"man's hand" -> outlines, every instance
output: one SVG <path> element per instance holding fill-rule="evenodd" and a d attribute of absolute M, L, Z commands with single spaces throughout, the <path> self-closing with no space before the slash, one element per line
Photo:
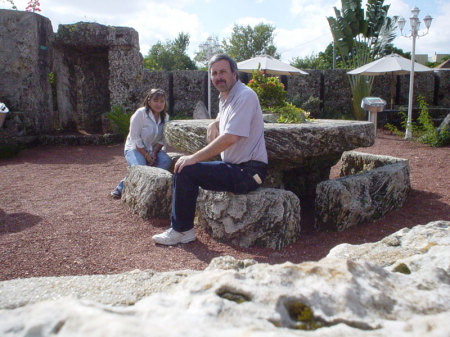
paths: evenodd
<path fill-rule="evenodd" d="M 194 159 L 193 155 L 189 155 L 187 156 L 183 156 L 178 159 L 174 167 L 174 173 L 178 173 L 186 166 L 192 165 L 198 162 Z"/>
<path fill-rule="evenodd" d="M 207 135 L 206 139 L 208 144 L 210 143 L 219 136 L 219 122 L 217 121 L 215 121 L 209 125 L 207 129 Z"/>
<path fill-rule="evenodd" d="M 145 153 L 144 158 L 145 156 L 146 161 L 149 166 L 154 166 L 156 163 L 156 154 L 155 156 L 152 152 L 152 154 Z"/>
<path fill-rule="evenodd" d="M 149 165 L 152 166 L 156 165 L 157 159 L 157 154 L 155 152 L 151 152 L 153 153 L 150 153 L 149 157 L 150 157 Z"/>
<path fill-rule="evenodd" d="M 174 173 L 180 173 L 182 169 L 186 166 L 192 165 L 197 163 L 203 161 L 207 160 L 219 154 L 237 142 L 240 136 L 229 134 L 223 134 L 216 138 L 209 144 L 200 150 L 193 154 L 185 156 L 180 157 L 176 163 L 174 169 Z"/>

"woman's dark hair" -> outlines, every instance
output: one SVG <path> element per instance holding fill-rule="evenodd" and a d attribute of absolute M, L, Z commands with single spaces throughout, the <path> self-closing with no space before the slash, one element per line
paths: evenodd
<path fill-rule="evenodd" d="M 228 62 L 230 66 L 231 72 L 236 74 L 238 73 L 238 69 L 237 64 L 232 58 L 225 54 L 217 54 L 213 56 L 208 63 L 209 69 L 210 69 L 213 64 L 219 61 L 224 60 L 228 61 Z"/>
<path fill-rule="evenodd" d="M 164 97 L 165 102 L 164 107 L 164 108 L 160 113 L 160 118 L 162 123 L 164 123 L 166 118 L 166 115 L 168 110 L 167 101 L 167 97 L 165 91 L 162 89 L 156 88 L 152 88 L 147 94 L 144 100 L 143 105 L 146 109 L 146 113 L 149 114 L 150 110 L 150 109 L 149 105 L 152 98 L 155 97 L 155 98 Z"/>

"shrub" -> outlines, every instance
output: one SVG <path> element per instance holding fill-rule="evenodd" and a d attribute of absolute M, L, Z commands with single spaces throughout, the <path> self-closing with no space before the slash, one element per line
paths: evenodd
<path fill-rule="evenodd" d="M 419 117 L 417 118 L 417 122 L 411 121 L 411 129 L 413 138 L 419 142 L 435 147 L 440 147 L 450 145 L 450 131 L 447 127 L 440 132 L 435 128 L 428 111 L 428 106 L 423 97 L 420 94 L 417 99 L 420 107 Z M 404 136 L 404 132 L 398 130 L 396 126 L 388 123 L 384 127 L 392 133 L 399 136 Z M 399 114 L 401 118 L 401 125 L 402 129 L 406 129 L 407 121 L 407 115 L 404 110 L 400 110 Z"/>
<path fill-rule="evenodd" d="M 317 97 L 315 97 L 311 95 L 304 103 L 299 106 L 304 110 L 307 111 L 314 116 L 318 116 L 320 113 L 320 108 L 321 100 Z"/>
<path fill-rule="evenodd" d="M 333 106 L 329 104 L 327 104 L 326 106 L 325 104 L 321 114 L 321 118 L 326 119 L 348 120 L 350 120 L 354 119 L 353 114 L 348 112 L 341 107 Z"/>
<path fill-rule="evenodd" d="M 255 91 L 258 96 L 262 109 L 270 112 L 279 115 L 277 122 L 282 123 L 301 123 L 306 121 L 309 117 L 309 113 L 307 113 L 302 109 L 286 101 L 286 92 L 283 83 L 280 82 L 277 77 L 266 77 L 263 72 L 262 73 L 258 66 L 258 70 L 252 72 L 253 78 L 249 81 L 248 86 Z"/>
<path fill-rule="evenodd" d="M 298 94 L 296 94 L 290 99 L 288 99 L 288 101 L 298 107 L 301 107 L 302 102 L 300 94 L 296 93 Z"/>
<path fill-rule="evenodd" d="M 404 107 L 401 107 L 398 113 L 398 114 L 400 118 L 400 125 L 402 129 L 403 130 L 407 129 L 406 128 L 407 120 L 407 115 Z M 390 123 L 386 123 L 384 127 L 385 128 L 391 132 L 393 134 L 402 137 L 404 136 L 404 131 L 402 131 L 398 129 L 396 125 Z M 417 127 L 416 123 L 412 121 L 411 125 L 411 129 L 414 135 L 414 130 L 418 128 Z"/>
<path fill-rule="evenodd" d="M 122 135 L 124 139 L 127 137 L 129 131 L 130 123 L 130 119 L 133 113 L 132 111 L 128 112 L 124 111 L 123 107 L 120 105 L 114 105 L 111 111 L 107 113 L 106 112 L 106 116 L 112 123 L 117 129 L 118 133 Z"/>
<path fill-rule="evenodd" d="M 302 123 L 309 119 L 309 112 L 305 112 L 303 109 L 299 108 L 294 105 L 290 103 L 286 103 L 286 105 L 282 107 L 270 108 L 268 110 L 273 113 L 280 115 L 277 120 L 278 123 Z"/>
<path fill-rule="evenodd" d="M 252 78 L 247 85 L 252 89 L 253 89 L 258 96 L 262 109 L 268 108 L 275 107 L 282 107 L 286 105 L 286 92 L 284 89 L 284 84 L 279 81 L 277 77 L 267 77 L 259 69 L 252 72 Z"/>
<path fill-rule="evenodd" d="M 444 146 L 448 145 L 450 140 L 450 130 L 446 128 L 440 132 L 434 127 L 434 124 L 428 112 L 428 106 L 423 97 L 419 94 L 418 99 L 420 110 L 418 121 L 420 124 L 418 141 L 422 143 L 427 144 L 433 147 L 437 147 Z"/>
<path fill-rule="evenodd" d="M 297 93 L 290 99 L 288 99 L 289 102 L 305 111 L 309 112 L 311 116 L 319 116 L 320 114 L 320 106 L 322 101 L 317 97 L 312 96 L 312 95 L 305 101 L 302 100 L 301 95 Z"/>

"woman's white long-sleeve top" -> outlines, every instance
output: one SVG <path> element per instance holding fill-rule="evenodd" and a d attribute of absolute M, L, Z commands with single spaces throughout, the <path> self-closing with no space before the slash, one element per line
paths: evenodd
<path fill-rule="evenodd" d="M 143 148 L 149 153 L 153 151 L 153 146 L 158 143 L 163 145 L 163 128 L 164 124 L 160 117 L 158 123 L 157 123 L 151 110 L 147 113 L 145 107 L 137 109 L 130 119 L 130 130 L 125 143 L 125 150 L 134 150 L 136 147 Z M 169 118 L 167 114 L 164 122 L 168 122 Z"/>

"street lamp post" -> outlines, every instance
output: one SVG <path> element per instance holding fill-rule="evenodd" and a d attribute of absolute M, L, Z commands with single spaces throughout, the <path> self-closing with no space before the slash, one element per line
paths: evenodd
<path fill-rule="evenodd" d="M 210 118 L 212 117 L 211 110 L 211 77 L 209 63 L 210 58 L 216 53 L 218 46 L 217 42 L 212 36 L 208 37 L 206 42 L 200 45 L 203 50 L 205 50 L 205 54 L 207 59 L 208 59 L 208 113 Z"/>
<path fill-rule="evenodd" d="M 409 36 L 403 34 L 403 29 L 405 25 L 406 21 L 402 16 L 398 21 L 398 25 L 402 36 L 406 37 L 410 37 L 412 40 L 411 65 L 410 76 L 409 99 L 408 104 L 408 110 L 407 123 L 405 133 L 405 139 L 411 139 L 412 137 L 411 125 L 412 119 L 412 113 L 414 86 L 414 72 L 415 54 L 415 50 L 416 38 L 425 36 L 428 32 L 433 18 L 429 15 L 425 16 L 423 20 L 427 29 L 427 31 L 421 34 L 419 34 L 420 21 L 418 17 L 420 11 L 416 6 L 411 10 L 412 16 L 410 19 L 411 33 Z"/>

